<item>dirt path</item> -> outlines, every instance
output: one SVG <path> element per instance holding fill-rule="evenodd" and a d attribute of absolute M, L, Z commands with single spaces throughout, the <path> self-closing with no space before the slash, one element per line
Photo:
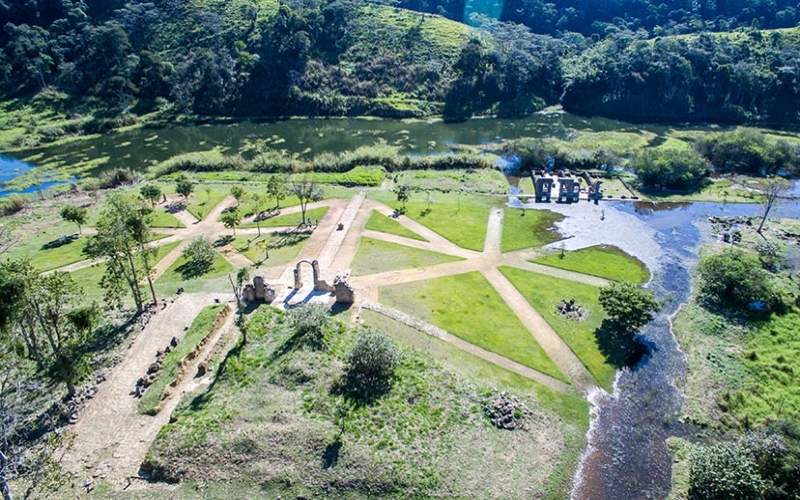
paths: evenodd
<path fill-rule="evenodd" d="M 227 294 L 216 294 L 184 294 L 154 316 L 147 326 L 135 339 L 121 362 L 113 369 L 105 382 L 99 385 L 98 392 L 85 408 L 76 424 L 67 430 L 74 438 L 72 447 L 65 454 L 62 465 L 79 480 L 101 477 L 118 485 L 128 477 L 137 475 L 142 461 L 150 445 L 178 402 L 181 397 L 172 397 L 156 417 L 139 414 L 137 410 L 138 399 L 131 395 L 138 378 L 145 374 L 150 364 L 154 362 L 156 351 L 167 346 L 173 336 L 182 339 L 185 334 L 185 330 L 204 307 L 214 304 L 215 298 L 224 302 L 231 297 Z M 210 353 L 214 344 L 226 329 L 231 328 L 233 315 L 229 315 L 229 320 L 206 347 L 204 353 Z M 192 377 L 188 376 L 174 391 L 179 396 L 192 381 Z M 203 356 L 194 361 L 200 362 Z"/>

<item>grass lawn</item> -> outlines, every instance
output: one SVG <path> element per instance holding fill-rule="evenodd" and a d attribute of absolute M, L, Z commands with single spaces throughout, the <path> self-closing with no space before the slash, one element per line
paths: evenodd
<path fill-rule="evenodd" d="M 554 224 L 564 219 L 564 216 L 548 210 L 523 210 L 506 207 L 504 213 L 501 252 L 508 252 L 525 248 L 541 246 L 563 239 L 557 231 Z"/>
<path fill-rule="evenodd" d="M 138 411 L 143 414 L 155 415 L 161 401 L 161 397 L 167 385 L 175 379 L 179 365 L 182 359 L 195 348 L 200 341 L 208 334 L 217 316 L 224 306 L 218 305 L 207 307 L 200 311 L 182 340 L 178 344 L 165 358 L 150 387 L 147 388 L 143 396 L 138 403 Z"/>
<path fill-rule="evenodd" d="M 298 255 L 309 238 L 309 234 L 296 234 L 285 237 L 280 236 L 276 234 L 271 236 L 265 231 L 260 238 L 256 235 L 238 236 L 232 241 L 231 245 L 248 258 L 255 263 L 268 267 L 274 267 L 288 264 L 296 260 Z M 266 239 L 269 239 L 269 259 L 265 260 L 265 249 L 258 245 Z"/>
<path fill-rule="evenodd" d="M 434 324 L 471 343 L 564 381 L 567 381 L 534 338 L 479 271 L 423 281 L 380 287 L 380 303 L 403 311 L 424 321 Z"/>
<path fill-rule="evenodd" d="M 386 216 L 376 211 L 373 211 L 365 226 L 365 229 L 391 234 L 421 241 L 427 241 L 426 239 L 406 227 L 396 220 Z"/>
<path fill-rule="evenodd" d="M 420 192 L 411 192 L 405 216 L 422 224 L 457 245 L 472 250 L 483 251 L 486 229 L 491 208 L 502 203 L 501 199 L 497 197 L 451 193 L 430 193 L 432 203 L 428 204 L 428 193 Z M 370 197 L 393 207 L 401 207 L 393 193 L 385 191 L 370 192 Z"/>
<path fill-rule="evenodd" d="M 295 227 L 302 222 L 302 217 L 300 212 L 292 214 L 281 215 L 260 221 L 260 227 L 264 228 L 275 227 Z M 307 210 L 306 213 L 306 219 L 312 219 L 315 224 L 324 217 L 330 207 L 325 206 Z M 246 228 L 253 228 L 257 227 L 256 222 L 248 222 L 240 225 L 239 227 Z"/>
<path fill-rule="evenodd" d="M 611 392 L 616 370 L 612 364 L 608 363 L 595 334 L 595 330 L 601 326 L 604 314 L 598 302 L 599 289 L 592 286 L 559 279 L 510 267 L 504 266 L 499 269 L 526 298 L 545 320 L 559 335 L 584 364 L 602 387 Z M 582 322 L 565 319 L 555 311 L 556 304 L 561 300 L 574 299 L 588 311 L 588 318 Z"/>
<path fill-rule="evenodd" d="M 59 218 L 51 220 L 45 214 L 42 221 L 34 221 L 30 226 L 36 229 L 29 228 L 27 224 L 21 226 L 15 233 L 20 240 L 3 256 L 9 258 L 30 258 L 33 265 L 41 271 L 47 271 L 86 259 L 82 252 L 85 242 L 85 236 L 77 240 L 67 239 L 64 244 L 60 244 L 59 238 L 63 236 L 69 236 L 78 232 L 76 224 L 65 222 Z"/>
<path fill-rule="evenodd" d="M 560 252 L 555 253 L 533 259 L 534 262 L 558 268 L 618 281 L 628 281 L 639 284 L 644 284 L 649 280 L 650 274 L 645 264 L 616 247 L 605 245 L 599 245 L 563 253 L 563 258 Z"/>
<path fill-rule="evenodd" d="M 152 228 L 184 228 L 185 226 L 176 218 L 162 208 L 157 208 L 153 211 Z"/>
<path fill-rule="evenodd" d="M 354 276 L 372 274 L 389 271 L 412 268 L 422 268 L 464 259 L 436 252 L 413 248 L 372 238 L 362 237 L 360 241 L 358 250 L 352 264 L 352 272 Z"/>
<path fill-rule="evenodd" d="M 182 271 L 187 261 L 183 256 L 177 259 L 158 279 L 155 283 L 157 293 L 169 295 L 174 294 L 178 287 L 183 287 L 186 292 L 220 291 L 221 283 L 227 283 L 227 277 L 228 273 L 233 272 L 233 266 L 219 254 L 216 254 L 213 262 L 209 270 L 201 276 L 195 277 L 185 277 Z M 227 291 L 230 285 L 223 290 Z"/>
<path fill-rule="evenodd" d="M 186 210 L 198 219 L 201 220 L 217 205 L 227 196 L 229 195 L 230 187 L 225 185 L 195 183 L 194 190 L 191 194 L 186 205 Z M 174 192 L 175 185 L 173 183 L 166 192 Z"/>

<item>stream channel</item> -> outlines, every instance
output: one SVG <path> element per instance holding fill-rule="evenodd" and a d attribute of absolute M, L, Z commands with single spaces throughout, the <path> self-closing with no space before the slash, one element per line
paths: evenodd
<path fill-rule="evenodd" d="M 688 299 L 691 288 L 690 270 L 696 265 L 698 247 L 712 238 L 707 216 L 761 215 L 762 206 L 713 203 L 660 203 L 604 201 L 597 205 L 584 202 L 573 205 L 527 205 L 530 209 L 546 208 L 569 216 L 558 227 L 566 239 L 553 244 L 568 250 L 599 244 L 612 244 L 645 262 L 654 276 L 649 284 L 663 306 L 661 313 L 641 333 L 651 352 L 633 369 L 619 372 L 613 395 L 600 390 L 590 395 L 593 415 L 588 444 L 575 479 L 572 495 L 574 499 L 643 499 L 667 497 L 670 488 L 671 458 L 664 440 L 672 435 L 687 436 L 693 431 L 681 423 L 681 387 L 686 373 L 685 359 L 671 331 L 670 316 Z M 39 164 L 50 168 L 85 162 L 93 165 L 83 173 L 92 175 L 111 167 L 142 169 L 177 154 L 220 147 L 226 153 L 248 154 L 248 145 L 259 139 L 270 147 L 307 158 L 322 152 L 337 153 L 382 141 L 398 146 L 403 153 L 427 154 L 448 151 L 453 144 L 479 145 L 507 139 L 552 136 L 568 140 L 575 131 L 652 132 L 660 142 L 669 126 L 635 125 L 607 119 L 579 117 L 565 113 L 549 113 L 518 119 L 479 119 L 461 123 L 351 119 L 300 119 L 277 122 L 220 124 L 136 129 L 8 154 L 0 162 L 0 181 L 8 181 Z M 800 201 L 793 199 L 779 205 L 771 215 L 800 218 Z M 510 206 L 519 206 L 519 201 L 511 195 Z"/>

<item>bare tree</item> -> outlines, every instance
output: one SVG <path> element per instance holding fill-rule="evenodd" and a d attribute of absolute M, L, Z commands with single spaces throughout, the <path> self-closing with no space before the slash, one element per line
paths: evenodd
<path fill-rule="evenodd" d="M 13 234 L 10 226 L 0 224 L 0 255 L 4 254 L 8 250 L 16 243 L 17 239 Z"/>
<path fill-rule="evenodd" d="M 761 193 L 764 197 L 764 203 L 765 211 L 761 221 L 757 230 L 758 233 L 761 234 L 763 227 L 768 216 L 773 207 L 778 204 L 780 196 L 786 188 L 786 182 L 779 177 L 770 177 L 762 185 Z"/>
<path fill-rule="evenodd" d="M 307 223 L 306 218 L 306 212 L 308 203 L 322 200 L 324 196 L 322 188 L 317 182 L 308 178 L 303 178 L 288 184 L 288 192 L 298 198 L 300 202 L 302 222 L 300 223 Z"/>

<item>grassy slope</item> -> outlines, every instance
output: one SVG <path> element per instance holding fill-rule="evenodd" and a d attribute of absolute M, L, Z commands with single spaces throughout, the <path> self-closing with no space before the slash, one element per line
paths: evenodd
<path fill-rule="evenodd" d="M 601 245 L 586 248 L 575 251 L 565 252 L 562 257 L 560 252 L 536 258 L 533 262 L 618 281 L 629 281 L 634 283 L 643 284 L 649 280 L 650 274 L 646 267 L 642 262 L 614 246 Z"/>
<path fill-rule="evenodd" d="M 544 245 L 562 239 L 555 228 L 554 223 L 563 220 L 565 216 L 546 210 L 527 210 L 523 212 L 519 210 L 506 207 L 504 215 L 501 248 L 501 252 L 508 252 L 525 248 Z"/>
<path fill-rule="evenodd" d="M 329 334 L 330 348 L 319 352 L 297 347 L 278 351 L 289 335 L 280 318 L 283 314 L 264 307 L 252 317 L 250 340 L 244 350 L 230 354 L 212 391 L 183 402 L 176 412 L 177 421 L 163 428 L 147 459 L 165 472 L 190 482 L 213 480 L 209 487 L 228 497 L 268 497 L 393 498 L 453 496 L 464 498 L 512 498 L 524 490 L 537 497 L 562 498 L 568 489 L 586 426 L 586 404 L 577 397 L 558 397 L 581 418 L 578 424 L 566 423 L 549 408 L 538 404 L 537 388 L 511 374 L 490 370 L 481 372 L 487 377 L 475 380 L 442 368 L 428 356 L 407 347 L 392 390 L 368 405 L 353 407 L 346 415 L 346 426 L 340 445 L 335 442 L 343 400 L 333 388 L 340 376 L 343 356 L 354 335 L 342 327 Z M 517 395 L 534 411 L 530 432 L 499 431 L 488 425 L 480 406 L 490 387 Z M 503 467 L 497 467 L 497 456 L 505 457 Z"/>
<path fill-rule="evenodd" d="M 365 229 L 387 233 L 421 241 L 427 241 L 425 238 L 410 230 L 394 219 L 388 217 L 376 211 L 373 211 L 365 226 Z"/>
<path fill-rule="evenodd" d="M 595 332 L 602 322 L 604 315 L 598 301 L 599 289 L 588 285 L 567 281 L 509 267 L 500 267 L 501 271 L 526 298 L 545 320 L 561 337 L 603 387 L 610 392 L 612 388 L 615 372 L 615 367 L 608 363 L 598 343 Z M 573 298 L 588 311 L 588 317 L 583 323 L 565 319 L 555 311 L 556 304 L 561 300 L 568 300 Z"/>
<path fill-rule="evenodd" d="M 421 268 L 464 259 L 448 255 L 414 248 L 365 237 L 360 240 L 358 251 L 351 266 L 353 275 L 364 275 L 396 270 L 414 268 Z"/>
<path fill-rule="evenodd" d="M 762 323 L 738 324 L 695 305 L 683 307 L 675 321 L 674 330 L 687 355 L 689 372 L 685 394 L 685 413 L 693 420 L 713 425 L 719 422 L 726 426 L 738 428 L 746 423 L 754 425 L 766 419 L 780 419 L 795 420 L 800 417 L 800 397 L 797 393 L 793 374 L 800 370 L 800 311 L 794 310 L 783 316 L 775 315 Z"/>
<path fill-rule="evenodd" d="M 423 281 L 390 286 L 380 288 L 380 302 L 440 327 L 471 343 L 562 380 L 567 381 L 529 332 L 480 273 L 474 272 Z"/>

